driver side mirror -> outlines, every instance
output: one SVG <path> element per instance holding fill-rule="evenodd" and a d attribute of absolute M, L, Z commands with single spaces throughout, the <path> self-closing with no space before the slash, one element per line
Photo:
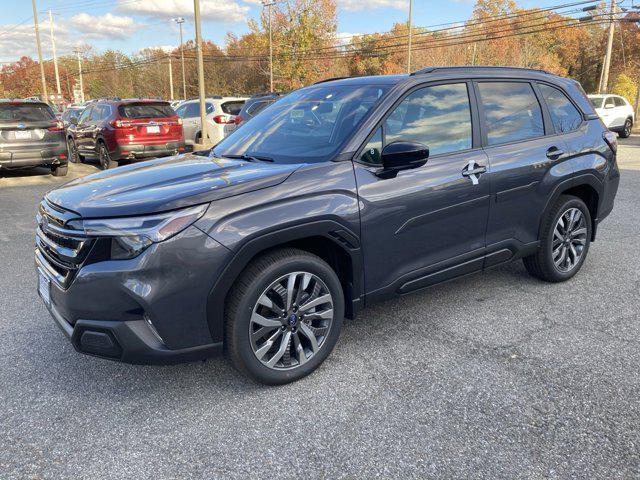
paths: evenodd
<path fill-rule="evenodd" d="M 426 164 L 429 154 L 429 148 L 425 145 L 419 142 L 403 141 L 397 141 L 387 144 L 381 152 L 382 168 L 377 175 L 383 178 L 394 178 L 399 171 L 421 167 Z"/>

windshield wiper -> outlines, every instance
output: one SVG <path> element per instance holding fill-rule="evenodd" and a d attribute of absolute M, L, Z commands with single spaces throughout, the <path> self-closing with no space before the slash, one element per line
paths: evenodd
<path fill-rule="evenodd" d="M 250 155 L 243 154 L 241 155 L 222 155 L 223 158 L 238 159 L 247 161 L 252 162 L 274 162 L 274 158 L 264 156 Z"/>

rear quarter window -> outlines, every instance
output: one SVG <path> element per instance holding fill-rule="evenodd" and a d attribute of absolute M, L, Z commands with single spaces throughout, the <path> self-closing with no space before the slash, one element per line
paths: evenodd
<path fill-rule="evenodd" d="M 164 118 L 176 116 L 175 112 L 168 103 L 157 103 L 145 102 L 143 103 L 132 103 L 120 105 L 118 108 L 119 116 L 126 118 L 138 119 L 147 118 Z"/>
<path fill-rule="evenodd" d="M 545 84 L 537 84 L 547 106 L 556 132 L 561 133 L 572 131 L 578 128 L 582 122 L 582 115 L 565 95 L 558 89 Z"/>
<path fill-rule="evenodd" d="M 55 115 L 51 108 L 47 105 L 41 104 L 0 104 L 0 122 L 7 122 L 15 121 L 26 122 L 48 121 L 54 119 Z"/>

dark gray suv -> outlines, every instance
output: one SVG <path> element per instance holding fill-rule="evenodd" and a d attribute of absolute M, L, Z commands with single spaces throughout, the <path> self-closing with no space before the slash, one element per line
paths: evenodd
<path fill-rule="evenodd" d="M 67 174 L 67 148 L 63 122 L 58 120 L 50 106 L 43 102 L 23 100 L 0 100 L 0 171 L 4 169 L 40 166 L 50 167 L 53 176 L 63 176 Z"/>
<path fill-rule="evenodd" d="M 540 71 L 504 68 L 428 68 L 409 75 L 334 79 L 289 93 L 217 145 L 207 157 L 188 155 L 130 165 L 77 180 L 47 194 L 39 208 L 35 252 L 40 294 L 56 321 L 79 352 L 134 363 L 167 363 L 200 360 L 225 350 L 234 365 L 257 381 L 275 385 L 295 380 L 315 370 L 335 347 L 344 317 L 353 318 L 363 306 L 522 258 L 530 274 L 552 283 L 568 280 L 580 270 L 601 221 L 611 212 L 619 182 L 615 135 L 605 128 L 577 82 Z"/>

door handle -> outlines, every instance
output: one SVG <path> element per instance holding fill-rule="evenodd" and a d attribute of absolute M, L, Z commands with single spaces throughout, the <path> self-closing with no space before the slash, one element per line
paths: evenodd
<path fill-rule="evenodd" d="M 565 152 L 563 150 L 556 148 L 558 147 L 552 146 L 554 147 L 551 147 L 547 150 L 546 155 L 549 159 L 555 160 L 562 156 Z"/>
<path fill-rule="evenodd" d="M 474 160 L 470 160 L 467 166 L 466 165 L 462 172 L 463 177 L 468 177 L 472 181 L 472 185 L 478 185 L 479 181 L 479 176 L 487 171 L 485 166 L 478 165 Z"/>

